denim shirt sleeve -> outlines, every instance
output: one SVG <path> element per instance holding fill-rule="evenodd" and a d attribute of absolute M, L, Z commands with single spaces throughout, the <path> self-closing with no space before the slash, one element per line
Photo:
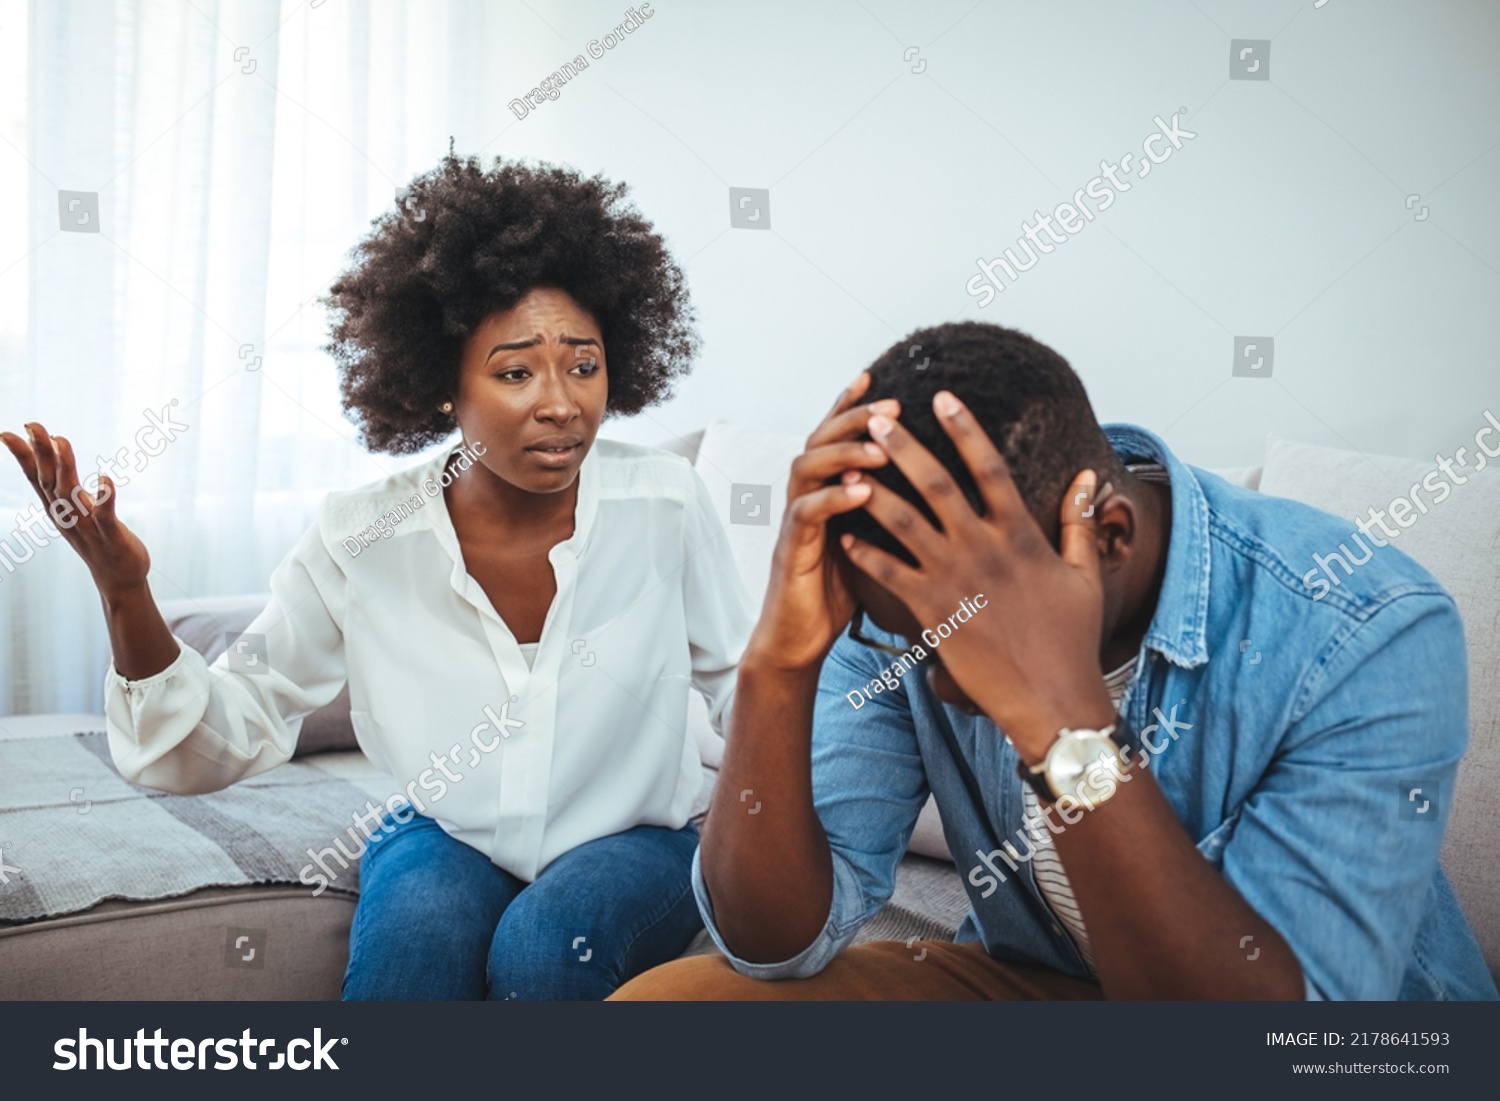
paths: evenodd
<path fill-rule="evenodd" d="M 756 964 L 739 959 L 726 946 L 717 927 L 700 865 L 701 852 L 693 858 L 692 881 L 699 909 L 712 939 L 739 973 L 758 979 L 800 978 L 817 974 L 853 939 L 860 927 L 880 909 L 893 893 L 895 872 L 929 791 L 903 678 L 922 675 L 920 671 L 908 672 L 866 699 L 857 690 L 870 685 L 895 659 L 854 643 L 845 636 L 834 646 L 821 671 L 813 722 L 812 773 L 814 803 L 831 848 L 834 882 L 830 913 L 820 934 L 801 952 L 784 962 Z M 858 709 L 849 701 L 850 692 L 862 700 Z"/>
<path fill-rule="evenodd" d="M 1398 596 L 1341 632 L 1305 675 L 1287 709 L 1292 722 L 1264 776 L 1246 801 L 1223 853 L 1222 872 L 1250 905 L 1283 936 L 1302 964 L 1307 999 L 1396 999 L 1437 869 L 1448 804 L 1467 737 L 1467 673 L 1462 628 L 1452 600 L 1429 591 Z M 1419 783 L 1435 804 L 1424 819 L 1402 811 L 1404 794 Z"/>

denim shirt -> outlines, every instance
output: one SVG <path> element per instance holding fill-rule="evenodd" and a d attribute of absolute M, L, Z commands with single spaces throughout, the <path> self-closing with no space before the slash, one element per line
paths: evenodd
<path fill-rule="evenodd" d="M 1497 989 L 1438 860 L 1451 792 L 1467 739 L 1467 677 L 1463 631 L 1455 604 L 1428 572 L 1390 545 L 1321 596 L 1302 582 L 1315 553 L 1325 555 L 1347 539 L 1348 522 L 1302 504 L 1244 489 L 1178 460 L 1154 434 L 1132 425 L 1112 425 L 1104 431 L 1124 462 L 1161 462 L 1170 477 L 1172 522 L 1165 575 L 1136 674 L 1121 706 L 1134 761 L 1142 758 L 1201 854 L 1286 941 L 1301 964 L 1308 999 L 1494 999 Z M 834 882 L 830 914 L 820 935 L 793 959 L 751 964 L 729 952 L 716 925 L 698 857 L 693 861 L 694 888 L 707 928 L 738 972 L 765 979 L 809 976 L 822 969 L 891 896 L 896 869 L 930 791 L 972 907 L 954 939 L 980 943 L 995 958 L 1035 962 L 1079 978 L 1091 975 L 1072 939 L 1052 913 L 1033 881 L 1016 751 L 991 721 L 941 704 L 920 673 L 898 675 L 895 687 L 860 694 L 895 660 L 843 636 L 821 668 L 812 742 L 813 799 L 832 851 Z M 984 802 L 982 822 L 937 724 L 946 721 L 979 783 Z M 1408 796 L 1417 785 L 1439 805 L 1422 810 Z M 1005 615 L 993 601 L 979 614 Z M 872 634 L 904 648 L 906 640 Z"/>

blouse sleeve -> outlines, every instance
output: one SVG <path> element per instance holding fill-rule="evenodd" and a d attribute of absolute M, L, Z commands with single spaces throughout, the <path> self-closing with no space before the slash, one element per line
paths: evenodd
<path fill-rule="evenodd" d="M 241 638 L 253 648 L 231 670 L 227 652 L 210 666 L 196 650 L 179 640 L 180 653 L 170 666 L 151 677 L 128 682 L 111 666 L 105 679 L 105 705 L 109 750 L 125 780 L 174 793 L 191 794 L 220 790 L 240 779 L 268 771 L 292 757 L 303 717 L 335 699 L 347 679 L 342 626 L 347 579 L 322 540 L 319 524 L 314 524 L 270 577 L 271 600 L 244 633 L 265 640 Z"/>

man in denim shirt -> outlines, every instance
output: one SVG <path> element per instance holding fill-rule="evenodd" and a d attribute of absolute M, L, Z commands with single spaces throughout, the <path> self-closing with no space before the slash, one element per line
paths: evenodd
<path fill-rule="evenodd" d="M 1495 986 L 1438 861 L 1447 807 L 1415 800 L 1451 790 L 1468 735 L 1463 631 L 1453 601 L 1422 567 L 1388 546 L 1326 595 L 1302 584 L 1309 560 L 1346 538 L 1347 523 L 1295 502 L 1263 496 L 1181 463 L 1154 434 L 1131 426 L 1098 427 L 1079 380 L 1058 354 L 1013 330 L 967 322 L 921 331 L 891 349 L 843 395 L 793 467 L 788 507 L 762 617 L 744 659 L 723 769 L 693 872 L 700 909 L 725 959 L 705 956 L 665 965 L 621 990 L 624 998 L 1115 998 L 1494 999 Z M 973 907 L 953 943 L 847 945 L 892 893 L 895 870 L 930 791 Z M 931 365 L 916 376 L 905 350 L 919 342 Z"/>

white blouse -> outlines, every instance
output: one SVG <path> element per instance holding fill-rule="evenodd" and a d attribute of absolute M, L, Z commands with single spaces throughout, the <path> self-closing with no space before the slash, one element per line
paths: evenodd
<path fill-rule="evenodd" d="M 686 729 L 689 686 L 704 694 L 712 727 L 721 734 L 754 612 L 706 489 L 683 458 L 659 450 L 599 439 L 581 464 L 574 534 L 548 552 L 557 583 L 532 666 L 478 583 L 467 572 L 439 482 L 457 451 L 363 488 L 329 495 L 319 517 L 271 577 L 272 600 L 234 647 L 211 666 L 185 643 L 173 665 L 152 677 L 127 683 L 111 666 L 105 685 L 109 749 L 122 775 L 132 782 L 179 793 L 208 792 L 273 768 L 291 758 L 303 717 L 334 699 L 347 680 L 358 743 L 370 760 L 394 779 L 395 810 L 405 800 L 522 881 L 531 881 L 555 858 L 582 843 L 641 825 L 683 827 L 702 782 L 698 747 Z"/>

